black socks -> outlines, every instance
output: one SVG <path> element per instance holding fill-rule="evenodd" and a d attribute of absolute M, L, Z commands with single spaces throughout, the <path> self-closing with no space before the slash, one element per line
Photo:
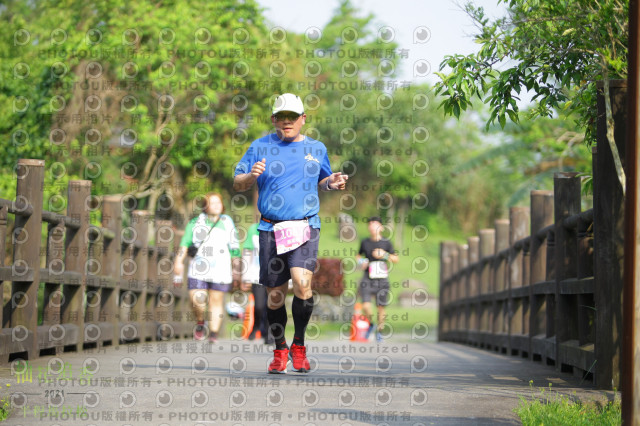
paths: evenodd
<path fill-rule="evenodd" d="M 275 349 L 289 349 L 286 343 L 285 334 L 285 329 L 287 322 L 287 313 L 286 309 L 283 304 L 280 308 L 274 309 L 267 308 L 267 316 L 269 323 L 269 327 L 271 331 L 275 341 Z"/>
<path fill-rule="evenodd" d="M 295 329 L 293 343 L 297 345 L 304 346 L 304 340 L 305 332 L 313 311 L 314 303 L 313 295 L 311 298 L 304 300 L 294 296 L 292 304 L 292 314 Z"/>
<path fill-rule="evenodd" d="M 292 314 L 295 329 L 293 343 L 297 345 L 304 346 L 304 338 L 306 329 L 312 314 L 315 301 L 312 296 L 310 299 L 304 300 L 294 296 L 292 304 Z M 269 323 L 269 327 L 275 340 L 275 349 L 288 349 L 284 333 L 287 322 L 287 312 L 284 305 L 274 310 L 267 308 L 267 314 Z"/>

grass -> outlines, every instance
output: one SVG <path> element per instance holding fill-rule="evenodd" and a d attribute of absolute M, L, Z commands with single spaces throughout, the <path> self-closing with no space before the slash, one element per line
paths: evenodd
<path fill-rule="evenodd" d="M 9 396 L 4 396 L 0 395 L 0 422 L 5 420 L 9 417 L 10 411 L 10 403 Z M 10 386 L 10 384 L 6 384 L 6 388 Z"/>
<path fill-rule="evenodd" d="M 438 246 L 438 242 L 432 241 L 432 235 L 424 241 L 412 241 L 410 225 L 404 225 L 404 247 L 394 247 L 400 256 L 397 264 L 391 266 L 389 274 L 389 281 L 391 285 L 391 292 L 396 298 L 401 290 L 406 288 L 407 280 L 412 279 L 424 283 L 429 294 L 433 295 L 438 294 L 438 261 L 433 256 L 433 246 Z M 362 275 L 362 271 L 351 267 L 356 264 L 350 260 L 355 259 L 362 239 L 369 236 L 367 229 L 367 224 L 359 221 L 355 223 L 357 237 L 352 241 L 341 241 L 339 237 L 339 225 L 334 221 L 325 221 L 322 225 L 322 230 L 320 237 L 319 257 L 336 257 L 346 259 L 344 279 L 346 288 L 356 289 Z M 391 241 L 395 241 L 392 236 Z M 421 261 L 426 259 L 426 263 Z"/>
<path fill-rule="evenodd" d="M 391 306 L 386 309 L 387 319 L 385 323 L 391 326 L 391 333 L 385 328 L 385 334 L 389 333 L 387 340 L 393 343 L 405 342 L 410 339 L 414 325 L 421 323 L 426 324 L 429 330 L 425 340 L 431 341 L 435 340 L 435 331 L 437 327 L 438 310 L 425 308 L 405 308 L 398 306 Z M 318 340 L 342 340 L 348 333 L 352 318 L 341 319 L 337 321 L 318 320 L 316 316 L 312 316 L 307 331 L 307 340 L 311 341 Z M 230 320 L 227 316 L 224 321 L 226 336 L 234 336 L 234 328 L 243 323 L 238 320 Z M 294 326 L 289 303 L 287 301 L 288 319 L 285 334 L 288 339 L 292 338 L 294 331 Z M 376 322 L 374 310 L 374 322 Z"/>
<path fill-rule="evenodd" d="M 427 324 L 430 330 L 434 330 L 437 326 L 437 310 L 426 308 L 404 308 L 400 306 L 389 306 L 386 310 L 386 317 L 385 324 L 391 325 L 393 334 L 397 334 L 406 335 L 411 333 L 414 324 L 419 323 Z M 334 337 L 340 332 L 341 328 L 345 321 L 340 321 L 334 322 L 318 320 L 312 316 L 311 322 L 319 326 L 321 337 Z M 377 322 L 375 310 L 374 311 L 374 323 Z M 349 317 L 346 322 L 350 323 L 351 319 Z"/>
<path fill-rule="evenodd" d="M 439 240 L 458 240 L 448 230 L 440 231 L 441 227 L 427 228 L 429 237 L 415 236 L 411 225 L 405 224 L 403 228 L 403 247 L 393 246 L 399 254 L 399 262 L 391 267 L 389 277 L 392 302 L 386 309 L 387 317 L 386 323 L 392 326 L 394 335 L 403 335 L 402 340 L 410 335 L 415 324 L 420 322 L 429 326 L 429 338 L 434 337 L 433 331 L 437 328 L 438 312 L 431 301 L 424 305 L 406 307 L 399 305 L 399 296 L 404 293 L 409 296 L 414 291 L 420 289 L 426 290 L 430 300 L 437 300 L 439 292 Z M 361 240 L 369 235 L 366 221 L 354 220 L 358 236 L 351 241 L 341 240 L 339 236 L 339 226 L 336 215 L 322 213 L 322 227 L 319 246 L 319 257 L 343 258 L 345 291 L 357 295 L 357 288 L 363 272 L 352 267 L 359 249 Z M 345 323 L 350 323 L 351 318 L 342 318 L 338 321 L 324 321 L 320 318 L 312 317 L 311 322 L 316 326 L 319 339 L 338 337 Z M 293 323 L 289 313 L 286 335 L 293 335 Z M 247 211 L 235 212 L 238 218 L 252 217 Z M 235 325 L 235 321 L 225 321 L 229 329 Z M 395 236 L 382 233 L 394 243 Z M 250 224 L 239 221 L 236 225 L 249 226 Z M 395 224 L 395 230 L 399 229 L 399 224 Z M 334 303 L 340 303 L 337 297 Z"/>
<path fill-rule="evenodd" d="M 603 404 L 599 401 L 584 403 L 551 390 L 551 383 L 547 393 L 545 389 L 540 389 L 539 395 L 533 394 L 533 383 L 529 382 L 532 389 L 531 401 L 522 396 L 519 406 L 514 410 L 524 425 L 586 425 L 621 425 L 621 404 L 619 399 Z"/>
<path fill-rule="evenodd" d="M 421 306 L 402 307 L 399 303 L 399 296 L 403 293 L 409 294 L 422 287 L 429 295 L 429 300 L 437 300 L 439 292 L 439 240 L 454 239 L 448 232 L 444 233 L 427 228 L 429 233 L 427 238 L 414 238 L 412 225 L 405 224 L 403 231 L 403 247 L 393 246 L 399 254 L 399 262 L 391 267 L 389 279 L 392 296 L 392 302 L 386 309 L 387 318 L 386 322 L 392 327 L 394 334 L 410 334 L 415 323 L 424 323 L 429 326 L 431 337 L 433 330 L 437 327 L 438 313 L 432 303 Z M 357 221 L 355 225 L 358 237 L 351 242 L 341 241 L 339 237 L 339 225 L 334 221 L 323 221 L 319 249 L 321 258 L 327 252 L 331 258 L 334 252 L 341 250 L 348 255 L 343 257 L 355 257 L 358 251 L 361 239 L 368 236 L 367 222 Z M 344 275 L 345 290 L 357 295 L 357 288 L 363 272 L 359 270 L 352 271 L 347 268 Z M 319 325 L 323 332 L 330 334 L 339 332 L 342 324 L 324 322 Z M 394 236 L 383 235 L 394 242 Z M 400 225 L 395 224 L 396 232 Z"/>
<path fill-rule="evenodd" d="M 407 290 L 408 280 L 414 280 L 424 284 L 430 296 L 435 297 L 439 292 L 439 240 L 452 238 L 448 235 L 443 235 L 427 228 L 429 233 L 427 238 L 417 238 L 412 235 L 413 227 L 405 223 L 403 230 L 403 247 L 395 247 L 395 237 L 384 231 L 383 236 L 389 238 L 394 244 L 394 248 L 399 254 L 399 262 L 391 266 L 389 278 L 391 285 L 391 291 L 396 299 L 400 292 Z M 346 288 L 355 290 L 362 275 L 362 270 L 352 270 L 351 266 L 355 264 L 349 259 L 355 259 L 359 249 L 361 240 L 369 236 L 366 221 L 356 221 L 357 238 L 352 241 L 344 241 L 339 238 L 339 225 L 333 217 L 324 214 L 319 247 L 319 257 L 337 257 L 345 259 L 345 269 L 344 280 Z M 396 223 L 396 232 L 400 225 Z M 416 288 L 411 286 L 410 290 Z"/>

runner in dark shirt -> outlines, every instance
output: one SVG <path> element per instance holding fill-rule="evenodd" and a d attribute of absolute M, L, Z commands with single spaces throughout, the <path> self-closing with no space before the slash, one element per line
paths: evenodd
<path fill-rule="evenodd" d="M 371 217 L 368 221 L 369 238 L 362 240 L 357 258 L 360 266 L 365 271 L 359 287 L 359 294 L 362 300 L 363 313 L 370 319 L 371 323 L 366 335 L 368 339 L 375 326 L 373 322 L 371 298 L 375 297 L 377 309 L 377 319 L 378 325 L 375 339 L 379 342 L 383 341 L 381 331 L 384 325 L 385 315 L 385 307 L 390 303 L 390 287 L 388 277 L 388 263 L 398 263 L 398 256 L 390 241 L 381 237 L 383 226 L 379 217 Z"/>

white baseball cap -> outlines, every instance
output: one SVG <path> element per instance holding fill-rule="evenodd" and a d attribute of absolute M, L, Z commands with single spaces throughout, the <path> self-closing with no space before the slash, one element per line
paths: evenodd
<path fill-rule="evenodd" d="M 304 114 L 304 107 L 302 101 L 299 96 L 290 93 L 286 93 L 281 95 L 276 98 L 272 110 L 274 115 L 279 112 L 284 111 L 289 111 L 294 112 L 298 114 Z"/>

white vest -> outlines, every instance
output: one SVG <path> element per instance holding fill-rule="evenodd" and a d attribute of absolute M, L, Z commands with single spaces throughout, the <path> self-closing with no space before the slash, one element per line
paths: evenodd
<path fill-rule="evenodd" d="M 201 212 L 193 229 L 193 244 L 199 247 L 196 255 L 192 260 L 189 266 L 188 276 L 203 281 L 222 284 L 228 284 L 232 283 L 232 272 L 231 255 L 230 250 L 238 249 L 239 245 L 236 228 L 231 217 L 227 215 L 222 215 L 218 225 L 213 229 L 205 221 L 206 215 Z"/>

